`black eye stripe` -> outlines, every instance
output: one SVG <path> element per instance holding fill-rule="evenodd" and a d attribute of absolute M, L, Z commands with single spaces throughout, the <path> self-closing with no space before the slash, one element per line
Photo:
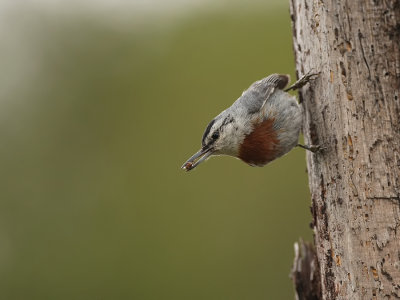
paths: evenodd
<path fill-rule="evenodd" d="M 234 120 L 234 118 L 232 116 L 228 115 L 224 120 L 221 126 L 222 127 L 233 122 Z"/>
<path fill-rule="evenodd" d="M 215 122 L 215 119 L 213 119 L 208 125 L 203 135 L 202 140 L 202 145 L 205 146 L 205 140 L 209 133 L 212 127 Z"/>
<path fill-rule="evenodd" d="M 212 143 L 219 138 L 220 134 L 219 130 L 220 131 L 223 131 L 225 126 L 229 124 L 234 122 L 234 119 L 229 113 L 224 119 L 219 127 L 220 128 L 216 130 L 212 133 L 211 138 L 212 140 L 208 142 L 211 143 Z M 216 121 L 216 119 L 213 119 L 208 125 L 203 135 L 202 139 L 202 143 L 203 147 L 206 146 L 206 140 L 210 133 L 212 128 Z"/>

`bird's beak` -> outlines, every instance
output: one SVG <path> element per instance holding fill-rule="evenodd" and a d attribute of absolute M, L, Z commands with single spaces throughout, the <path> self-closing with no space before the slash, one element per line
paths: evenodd
<path fill-rule="evenodd" d="M 187 171 L 189 171 L 193 169 L 202 162 L 206 160 L 209 156 L 211 156 L 213 152 L 212 148 L 208 148 L 206 147 L 201 149 L 191 157 L 183 164 L 181 168 Z"/>

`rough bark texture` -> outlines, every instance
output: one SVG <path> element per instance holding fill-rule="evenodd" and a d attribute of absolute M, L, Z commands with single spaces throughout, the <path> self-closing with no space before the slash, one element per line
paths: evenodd
<path fill-rule="evenodd" d="M 312 200 L 313 226 L 315 235 L 315 244 L 321 279 L 322 299 L 400 299 L 400 101 L 399 97 L 400 83 L 400 0 L 345 0 L 341 1 L 325 0 L 291 0 L 291 9 L 297 70 L 299 77 L 310 71 L 321 72 L 318 78 L 310 85 L 303 87 L 300 94 L 305 107 L 305 120 L 304 131 L 306 144 L 318 144 L 326 148 L 322 154 L 307 153 L 307 162 Z"/>
<path fill-rule="evenodd" d="M 291 273 L 291 277 L 294 283 L 296 292 L 296 299 L 301 300 L 299 299 L 316 300 L 321 299 L 321 288 L 319 268 L 317 257 L 313 245 L 300 240 L 299 242 L 294 244 L 295 254 L 293 267 Z"/>

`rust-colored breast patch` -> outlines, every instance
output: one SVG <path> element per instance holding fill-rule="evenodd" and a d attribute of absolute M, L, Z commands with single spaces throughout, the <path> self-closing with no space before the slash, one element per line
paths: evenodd
<path fill-rule="evenodd" d="M 245 162 L 251 165 L 257 165 L 262 166 L 273 160 L 277 157 L 277 146 L 279 145 L 279 141 L 276 133 L 273 129 L 274 119 L 269 119 L 264 121 L 254 128 L 250 134 L 246 136 L 242 144 L 239 149 L 239 158 Z"/>

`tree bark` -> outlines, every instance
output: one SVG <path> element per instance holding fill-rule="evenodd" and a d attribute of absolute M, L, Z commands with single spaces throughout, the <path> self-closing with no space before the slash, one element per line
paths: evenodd
<path fill-rule="evenodd" d="M 306 243 L 301 240 L 297 243 L 295 243 L 295 255 L 294 264 L 291 273 L 291 277 L 295 285 L 296 299 L 318 300 L 322 298 L 321 291 L 321 286 L 319 268 L 314 246 L 309 243 Z"/>
<path fill-rule="evenodd" d="M 305 113 L 304 132 L 306 144 L 319 145 L 326 148 L 320 153 L 307 153 L 307 164 L 312 201 L 313 226 L 316 255 L 320 273 L 321 299 L 400 299 L 400 101 L 399 97 L 400 83 L 400 0 L 345 0 L 341 1 L 323 0 L 291 0 L 291 12 L 298 78 L 310 71 L 321 72 L 315 81 L 301 89 L 299 98 L 303 100 Z M 312 283 L 308 275 L 303 278 L 304 282 Z M 308 299 L 301 296 L 297 295 L 298 299 Z"/>

